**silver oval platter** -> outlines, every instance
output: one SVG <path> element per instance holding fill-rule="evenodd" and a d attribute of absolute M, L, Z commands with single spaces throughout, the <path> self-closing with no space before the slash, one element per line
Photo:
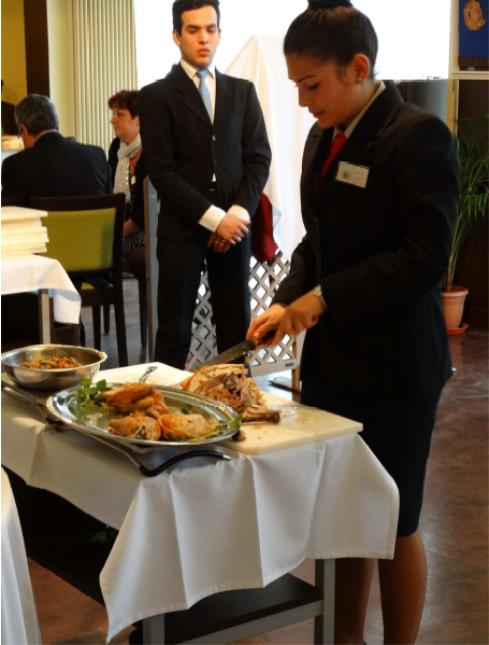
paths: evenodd
<path fill-rule="evenodd" d="M 205 417 L 215 419 L 218 423 L 218 428 L 213 435 L 203 438 L 192 440 L 149 440 L 141 438 L 125 437 L 111 433 L 107 428 L 108 422 L 118 416 L 103 406 L 91 405 L 79 406 L 77 399 L 76 392 L 79 388 L 75 386 L 60 391 L 49 397 L 46 403 L 49 412 L 66 425 L 86 433 L 95 435 L 127 445 L 147 446 L 152 448 L 170 446 L 190 446 L 214 443 L 222 441 L 231 437 L 240 429 L 240 417 L 231 407 L 195 394 L 170 387 L 154 386 L 163 394 L 166 404 L 171 412 L 187 411 L 201 414 Z M 119 388 L 120 384 L 108 383 L 107 388 Z"/>

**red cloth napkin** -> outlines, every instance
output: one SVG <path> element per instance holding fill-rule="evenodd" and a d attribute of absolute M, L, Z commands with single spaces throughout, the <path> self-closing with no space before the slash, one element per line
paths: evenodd
<path fill-rule="evenodd" d="M 273 211 L 271 202 L 266 195 L 262 193 L 256 213 L 252 220 L 251 240 L 253 256 L 260 262 L 267 262 L 273 259 L 277 253 L 278 247 L 273 236 Z"/>

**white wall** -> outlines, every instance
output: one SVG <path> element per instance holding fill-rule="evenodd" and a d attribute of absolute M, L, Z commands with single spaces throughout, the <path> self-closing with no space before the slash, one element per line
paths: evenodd
<path fill-rule="evenodd" d="M 65 136 L 75 136 L 76 130 L 73 42 L 73 21 L 72 2 L 67 3 L 63 0 L 47 0 L 47 11 L 49 54 L 49 70 L 50 96 L 56 107 L 59 118 L 60 132 Z"/>
<path fill-rule="evenodd" d="M 448 71 L 450 3 L 446 0 L 354 0 L 354 5 L 369 16 L 377 32 L 380 44 L 377 71 L 379 77 L 403 80 L 442 77 L 446 77 Z M 221 0 L 221 16 L 222 38 L 215 62 L 221 71 L 225 70 L 251 36 L 284 36 L 289 24 L 306 6 L 305 0 Z M 167 74 L 171 65 L 179 60 L 179 52 L 172 40 L 171 0 L 133 0 L 135 14 L 138 79 L 139 87 Z"/>

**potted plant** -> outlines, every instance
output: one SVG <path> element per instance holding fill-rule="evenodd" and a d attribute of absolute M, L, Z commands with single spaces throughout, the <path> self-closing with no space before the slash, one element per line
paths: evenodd
<path fill-rule="evenodd" d="M 461 169 L 461 187 L 459 209 L 455 220 L 447 270 L 444 277 L 442 297 L 448 334 L 463 333 L 468 325 L 461 326 L 464 304 L 468 291 L 466 287 L 454 285 L 457 265 L 461 250 L 472 232 L 487 217 L 489 201 L 489 157 L 487 149 L 474 135 L 470 126 L 475 125 L 475 120 L 472 119 L 459 124 L 459 133 L 458 138 Z M 487 128 L 487 119 L 484 120 Z"/>

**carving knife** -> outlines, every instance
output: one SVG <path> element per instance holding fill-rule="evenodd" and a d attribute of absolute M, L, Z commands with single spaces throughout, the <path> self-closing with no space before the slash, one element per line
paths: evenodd
<path fill-rule="evenodd" d="M 276 330 L 273 330 L 257 341 L 253 340 L 245 340 L 233 346 L 204 362 L 201 366 L 203 366 L 228 363 L 243 356 L 249 352 L 257 349 L 257 344 L 265 344 L 273 339 Z"/>

